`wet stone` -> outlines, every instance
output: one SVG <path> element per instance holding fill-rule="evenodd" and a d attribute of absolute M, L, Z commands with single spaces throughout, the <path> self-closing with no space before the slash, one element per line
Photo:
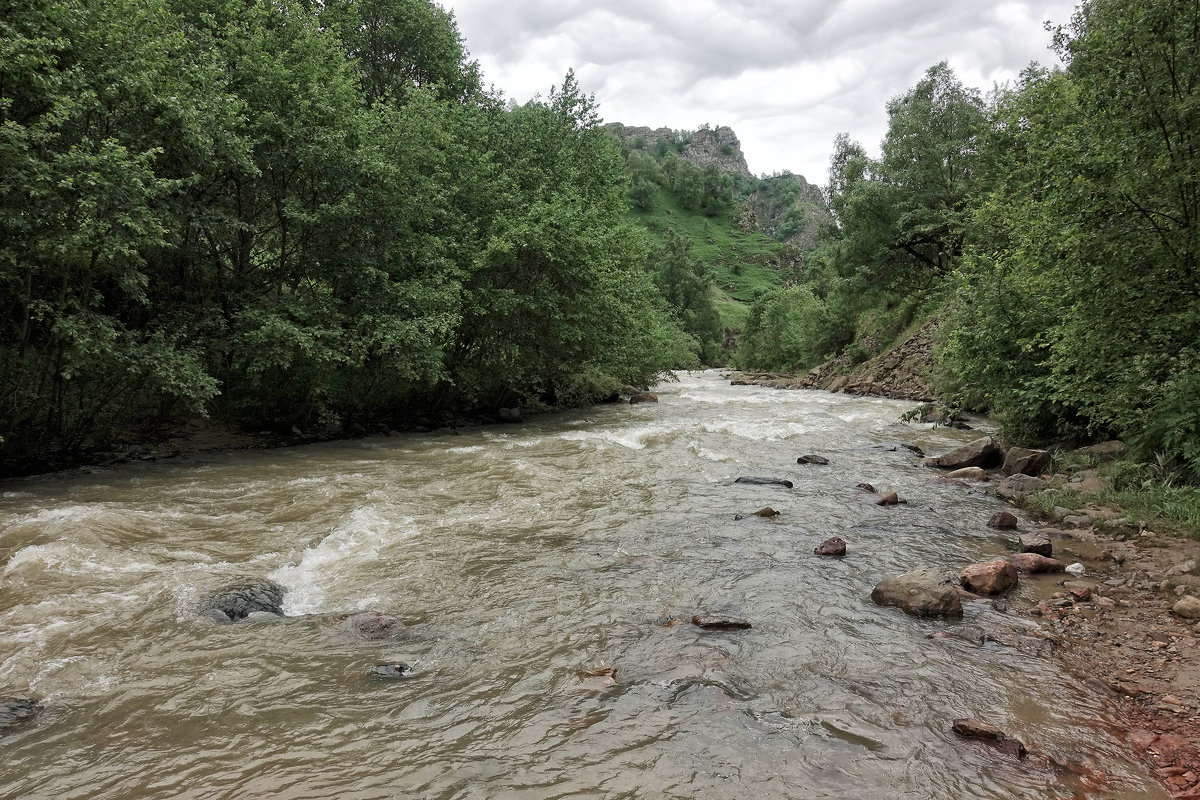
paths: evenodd
<path fill-rule="evenodd" d="M 770 507 L 765 507 L 757 511 L 753 512 L 753 516 L 765 518 L 772 518 L 781 514 L 777 511 Z"/>
<path fill-rule="evenodd" d="M 878 605 L 896 607 L 913 616 L 930 617 L 955 617 L 963 615 L 962 602 L 949 577 L 932 568 L 925 568 L 882 580 L 872 592 L 871 599 Z"/>
<path fill-rule="evenodd" d="M 1051 541 L 1046 535 L 1035 533 L 1020 536 L 1018 540 L 1018 548 L 1021 553 L 1032 553 L 1046 557 L 1051 557 L 1053 550 L 1053 546 Z"/>
<path fill-rule="evenodd" d="M 1023 759 L 1028 753 L 1022 742 L 1009 736 L 997 727 L 976 720 L 963 718 L 955 720 L 952 727 L 953 732 L 960 737 L 985 741 L 1004 752 Z"/>
<path fill-rule="evenodd" d="M 789 480 L 780 478 L 751 476 L 743 476 L 738 478 L 733 482 L 737 484 L 758 485 L 762 485 L 767 486 L 772 485 L 776 485 L 791 489 L 795 485 Z"/>
<path fill-rule="evenodd" d="M 743 619 L 730 616 L 707 614 L 699 614 L 692 617 L 693 624 L 703 629 L 720 630 L 737 630 L 748 629 L 752 627 L 751 623 Z"/>
<path fill-rule="evenodd" d="M 1009 512 L 1005 511 L 1000 511 L 992 515 L 987 524 L 987 527 L 1000 530 L 1011 530 L 1017 528 L 1018 520 L 1016 516 Z"/>
<path fill-rule="evenodd" d="M 1028 553 L 1022 552 L 1011 557 L 1011 562 L 1016 569 L 1022 572 L 1033 574 L 1059 572 L 1063 572 L 1066 566 L 1061 561 L 1034 553 Z"/>
<path fill-rule="evenodd" d="M 797 459 L 797 464 L 827 465 L 830 463 L 829 459 L 818 455 L 803 455 Z"/>
<path fill-rule="evenodd" d="M 993 561 L 969 565 L 960 572 L 960 579 L 964 587 L 973 592 L 984 595 L 1000 594 L 1016 585 L 1018 580 L 1017 572 L 1013 565 L 1004 561 Z"/>
<path fill-rule="evenodd" d="M 282 616 L 282 604 L 284 589 L 277 583 L 264 579 L 250 579 L 221 588 L 210 596 L 204 607 L 217 620 L 233 622 L 244 619 L 252 614 L 260 612 Z"/>
<path fill-rule="evenodd" d="M 847 546 L 845 541 L 839 537 L 831 537 L 814 549 L 814 554 L 823 556 L 838 557 L 842 557 L 846 555 Z"/>
<path fill-rule="evenodd" d="M 630 398 L 630 404 L 651 403 L 658 403 L 659 401 L 657 395 L 647 392 L 634 393 Z"/>

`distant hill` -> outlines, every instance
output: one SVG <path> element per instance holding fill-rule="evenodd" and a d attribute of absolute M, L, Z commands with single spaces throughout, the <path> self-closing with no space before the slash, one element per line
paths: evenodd
<path fill-rule="evenodd" d="M 745 227 L 761 231 L 777 241 L 793 244 L 804 254 L 810 250 L 823 227 L 832 223 L 832 218 L 819 187 L 810 183 L 802 176 L 787 172 L 757 179 L 750 171 L 736 133 L 729 126 L 703 127 L 693 131 L 625 125 L 615 121 L 604 127 L 619 140 L 624 151 L 642 151 L 660 164 L 671 154 L 701 169 L 711 166 L 733 178 L 733 193 L 735 201 L 745 207 L 739 222 Z"/>

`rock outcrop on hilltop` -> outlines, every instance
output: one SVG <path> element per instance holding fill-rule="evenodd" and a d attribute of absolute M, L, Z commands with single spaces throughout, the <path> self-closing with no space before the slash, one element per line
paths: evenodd
<path fill-rule="evenodd" d="M 738 138 L 733 130 L 727 126 L 704 127 L 692 132 L 677 131 L 664 127 L 654 129 L 644 126 L 627 126 L 620 123 L 609 123 L 605 127 L 628 145 L 651 149 L 659 139 L 665 139 L 673 143 L 679 141 L 682 133 L 687 142 L 678 153 L 679 157 L 694 164 L 701 169 L 713 164 L 721 173 L 736 175 L 749 179 L 754 177 L 748 166 Z"/>

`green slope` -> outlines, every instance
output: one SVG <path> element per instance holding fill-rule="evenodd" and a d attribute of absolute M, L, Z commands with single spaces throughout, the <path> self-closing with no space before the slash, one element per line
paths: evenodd
<path fill-rule="evenodd" d="M 779 264 L 786 245 L 758 232 L 748 233 L 738 228 L 731 215 L 712 217 L 698 211 L 689 211 L 682 207 L 672 192 L 660 188 L 655 197 L 653 208 L 645 212 L 630 205 L 629 219 L 643 227 L 654 237 L 661 237 L 666 228 L 673 228 L 676 233 L 692 240 L 694 257 L 713 268 L 715 300 L 724 327 L 739 333 L 742 329 L 751 303 L 764 292 L 782 285 L 787 276 Z"/>

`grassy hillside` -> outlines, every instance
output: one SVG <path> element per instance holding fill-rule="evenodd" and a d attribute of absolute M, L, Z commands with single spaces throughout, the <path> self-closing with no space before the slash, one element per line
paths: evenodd
<path fill-rule="evenodd" d="M 673 191 L 659 188 L 650 211 L 644 211 L 630 205 L 629 218 L 649 231 L 652 236 L 661 237 L 668 227 L 692 241 L 695 258 L 713 269 L 714 277 L 714 299 L 723 327 L 739 333 L 743 328 L 750 304 L 760 295 L 783 284 L 789 273 L 788 246 L 758 232 L 745 232 L 738 227 L 730 215 L 708 216 L 702 212 L 683 209 Z"/>

